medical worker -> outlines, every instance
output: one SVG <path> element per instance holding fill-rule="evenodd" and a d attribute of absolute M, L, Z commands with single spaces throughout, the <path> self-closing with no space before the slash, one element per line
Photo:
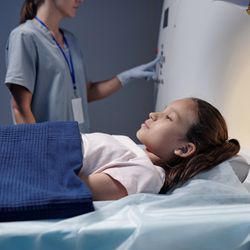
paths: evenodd
<path fill-rule="evenodd" d="M 89 131 L 88 102 L 104 98 L 110 95 L 120 89 L 132 79 L 138 79 L 142 78 L 151 79 L 155 77 L 155 68 L 158 58 L 151 62 L 126 71 L 109 80 L 96 83 L 88 83 L 86 77 L 83 58 L 78 44 L 73 34 L 66 30 L 60 28 L 60 22 L 65 18 L 70 17 L 74 17 L 78 8 L 83 1 L 77 0 L 25 0 L 21 10 L 20 25 L 13 30 L 10 34 L 6 49 L 6 58 L 7 70 L 5 82 L 9 89 L 12 95 L 12 112 L 16 123 L 31 123 L 47 121 L 59 121 L 74 120 L 78 121 L 81 131 L 85 132 Z"/>

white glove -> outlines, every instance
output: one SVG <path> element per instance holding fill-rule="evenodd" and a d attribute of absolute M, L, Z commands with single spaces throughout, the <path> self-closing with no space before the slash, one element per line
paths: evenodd
<path fill-rule="evenodd" d="M 123 86 L 124 86 L 130 81 L 134 79 L 140 79 L 144 78 L 147 80 L 151 80 L 151 79 L 155 80 L 157 78 L 156 73 L 156 66 L 157 64 L 160 60 L 160 56 L 157 56 L 154 60 L 146 64 L 141 65 L 123 72 L 117 75 L 117 77 Z"/>

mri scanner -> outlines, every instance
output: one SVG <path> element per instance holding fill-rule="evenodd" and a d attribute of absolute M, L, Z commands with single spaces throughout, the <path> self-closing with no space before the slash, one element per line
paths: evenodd
<path fill-rule="evenodd" d="M 171 101 L 178 98 L 194 96 L 207 100 L 217 107 L 223 114 L 228 124 L 230 136 L 239 139 L 243 148 L 250 150 L 250 97 L 250 15 L 249 0 L 165 0 L 163 4 L 161 23 L 160 28 L 158 49 L 163 58 L 158 71 L 156 110 L 161 110 Z"/>

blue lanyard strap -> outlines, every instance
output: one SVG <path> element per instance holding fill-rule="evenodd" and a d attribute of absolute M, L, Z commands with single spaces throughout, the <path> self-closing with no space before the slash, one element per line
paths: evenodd
<path fill-rule="evenodd" d="M 68 66 L 70 73 L 72 81 L 74 92 L 76 93 L 77 88 L 75 78 L 75 72 L 72 57 L 69 45 L 67 40 L 62 30 L 60 30 L 61 34 L 62 32 L 63 40 L 69 51 L 69 60 L 65 53 L 63 49 L 52 34 L 50 33 L 57 46 L 61 52 Z M 49 31 L 50 31 L 46 24 L 40 19 L 36 16 L 35 15 L 35 19 L 43 26 Z"/>

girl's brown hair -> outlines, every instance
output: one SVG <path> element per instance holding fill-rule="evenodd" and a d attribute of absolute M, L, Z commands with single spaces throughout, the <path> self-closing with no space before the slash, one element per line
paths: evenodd
<path fill-rule="evenodd" d="M 36 16 L 37 10 L 39 7 L 39 6 L 43 4 L 45 0 L 25 0 L 22 6 L 20 14 L 20 19 L 19 23 L 21 24 L 25 22 L 27 20 L 32 19 Z"/>
<path fill-rule="evenodd" d="M 203 100 L 196 98 L 191 98 L 197 105 L 197 117 L 198 122 L 193 125 L 188 131 L 186 136 L 187 140 L 195 144 L 196 148 L 196 152 L 192 156 L 185 158 L 176 157 L 169 163 L 169 167 L 166 167 L 166 178 L 165 185 L 162 190 L 162 193 L 172 188 L 182 184 L 202 171 L 206 171 L 235 155 L 240 151 L 240 145 L 237 139 L 228 139 L 228 131 L 226 123 L 222 115 L 214 106 Z"/>

